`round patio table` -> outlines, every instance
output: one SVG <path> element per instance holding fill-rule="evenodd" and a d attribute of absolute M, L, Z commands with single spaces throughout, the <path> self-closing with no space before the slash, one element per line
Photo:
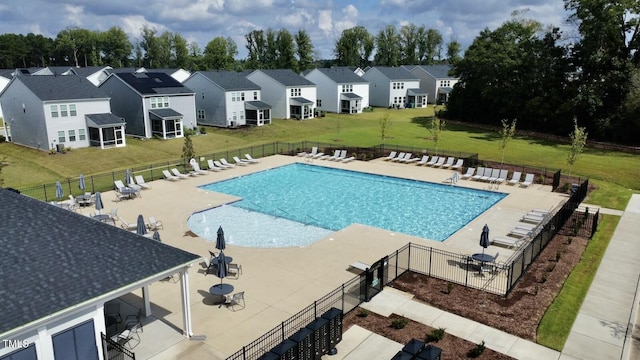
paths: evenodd
<path fill-rule="evenodd" d="M 225 295 L 229 294 L 230 293 L 234 290 L 234 288 L 231 284 L 223 283 L 221 284 L 217 284 L 213 286 L 209 289 L 209 292 L 216 297 L 215 300 L 215 304 L 222 306 L 225 303 L 226 299 Z"/>
<path fill-rule="evenodd" d="M 476 253 L 471 255 L 472 259 L 481 263 L 480 270 L 479 268 L 479 273 L 482 274 L 482 269 L 485 263 L 489 263 L 494 261 L 494 257 L 492 255 L 484 253 Z"/>

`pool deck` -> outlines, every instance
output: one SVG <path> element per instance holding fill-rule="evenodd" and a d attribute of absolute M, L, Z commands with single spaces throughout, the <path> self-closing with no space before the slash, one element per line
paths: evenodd
<path fill-rule="evenodd" d="M 204 263 L 188 272 L 194 335 L 204 335 L 205 340 L 189 340 L 170 327 L 182 328 L 180 284 L 169 281 L 155 283 L 149 287 L 153 316 L 146 319 L 145 330 L 141 335 L 142 342 L 133 350 L 139 359 L 164 359 L 197 358 L 224 359 L 321 297 L 355 276 L 346 268 L 355 261 L 371 263 L 411 242 L 459 253 L 471 254 L 482 250 L 478 243 L 481 230 L 485 223 L 489 225 L 492 237 L 503 236 L 518 223 L 523 214 L 534 208 L 551 209 L 567 199 L 565 195 L 552 193 L 550 187 L 534 184 L 528 188 L 501 185 L 498 191 L 510 194 L 442 243 L 356 224 L 334 233 L 307 247 L 270 249 L 266 248 L 246 248 L 228 245 L 225 254 L 233 256 L 234 261 L 242 265 L 243 273 L 238 279 L 225 278 L 223 282 L 233 284 L 235 292 L 245 291 L 246 307 L 238 312 L 211 304 L 208 288 L 221 281 L 216 276 L 204 274 Z M 232 201 L 235 197 L 197 189 L 200 185 L 244 175 L 294 162 L 306 162 L 305 158 L 276 155 L 261 159 L 259 163 L 172 182 L 163 180 L 150 182 L 152 189 L 142 191 L 142 197 L 116 203 L 113 192 L 103 193 L 104 212 L 117 207 L 119 217 L 132 224 L 140 213 L 146 218 L 153 216 L 165 224 L 160 233 L 162 242 L 205 257 L 216 245 L 194 235 L 187 226 L 187 220 L 191 214 Z M 380 159 L 368 162 L 354 161 L 346 164 L 314 159 L 313 164 L 418 180 L 441 183 L 452 174 L 451 170 L 388 162 Z M 499 262 L 508 259 L 514 250 L 491 245 L 485 252 L 492 254 L 500 253 Z M 141 290 L 124 296 L 122 300 L 136 307 L 142 306 Z M 487 190 L 488 183 L 460 180 L 458 186 Z M 79 211 L 86 213 L 95 209 L 87 208 Z M 220 225 L 224 227 L 224 219 L 220 219 Z"/>

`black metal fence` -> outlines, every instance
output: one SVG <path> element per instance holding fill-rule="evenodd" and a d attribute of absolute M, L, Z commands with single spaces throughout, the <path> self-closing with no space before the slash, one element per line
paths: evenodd
<path fill-rule="evenodd" d="M 103 333 L 101 333 L 102 342 L 103 356 L 105 360 L 135 360 L 135 354 L 118 343 L 114 341 L 109 338 Z"/>

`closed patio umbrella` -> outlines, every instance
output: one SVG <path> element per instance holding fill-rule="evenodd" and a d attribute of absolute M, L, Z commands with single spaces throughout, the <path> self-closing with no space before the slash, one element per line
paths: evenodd
<path fill-rule="evenodd" d="M 155 240 L 159 242 L 161 242 L 161 239 L 158 231 L 156 229 L 153 234 L 152 239 Z"/>
<path fill-rule="evenodd" d="M 482 230 L 482 232 L 480 238 L 480 245 L 482 248 L 483 253 L 484 255 L 484 251 L 489 245 L 489 229 L 487 224 L 485 224 Z"/>
<path fill-rule="evenodd" d="M 131 173 L 129 169 L 126 169 L 125 174 L 125 182 L 128 187 L 132 182 L 131 180 Z"/>
<path fill-rule="evenodd" d="M 217 232 L 216 249 L 220 250 L 224 250 L 226 248 L 226 244 L 224 234 L 224 232 L 221 226 L 220 226 Z"/>
<path fill-rule="evenodd" d="M 56 198 L 61 198 L 64 196 L 64 192 L 61 184 L 58 180 L 55 185 L 56 189 Z"/>
<path fill-rule="evenodd" d="M 79 176 L 78 185 L 79 183 L 79 189 L 83 191 L 85 190 L 86 186 L 84 177 L 81 173 Z"/>
<path fill-rule="evenodd" d="M 103 205 L 100 192 L 96 192 L 95 195 L 95 208 L 98 213 L 100 213 L 104 206 Z"/>
<path fill-rule="evenodd" d="M 220 251 L 220 254 L 215 259 L 217 265 L 216 276 L 220 278 L 221 280 L 221 285 L 222 283 L 222 279 L 227 276 L 227 269 L 226 265 L 225 258 L 223 251 Z"/>
<path fill-rule="evenodd" d="M 146 227 L 143 216 L 142 214 L 139 214 L 137 220 L 136 233 L 140 235 L 145 235 L 147 232 Z"/>

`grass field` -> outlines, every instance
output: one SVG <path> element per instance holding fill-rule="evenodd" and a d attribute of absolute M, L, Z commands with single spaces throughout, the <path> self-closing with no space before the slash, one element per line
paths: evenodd
<path fill-rule="evenodd" d="M 428 127 L 435 110 L 431 107 L 427 109 L 410 109 L 398 110 L 377 108 L 373 111 L 355 115 L 345 115 L 329 114 L 325 117 L 304 121 L 276 120 L 269 126 L 234 129 L 207 128 L 207 134 L 192 137 L 196 154 L 205 154 L 277 141 L 294 142 L 306 140 L 354 146 L 373 146 L 381 143 L 379 120 L 386 114 L 390 115 L 391 125 L 385 144 L 408 146 L 427 149 L 436 148 Z M 179 159 L 182 153 L 183 139 L 164 140 L 143 140 L 128 138 L 126 147 L 102 150 L 95 148 L 78 149 L 64 154 L 50 155 L 46 152 L 26 148 L 7 143 L 0 144 L 0 159 L 4 157 L 7 164 L 2 173 L 3 185 L 8 187 L 23 188 L 68 178 L 76 178 L 81 172 L 84 176 Z M 588 201 L 596 205 L 622 210 L 631 194 L 640 190 L 640 157 L 636 155 L 587 148 L 576 163 L 570 174 L 577 176 L 589 177 L 597 187 Z M 517 136 L 508 144 L 504 158 L 505 163 L 552 169 L 562 169 L 564 174 L 568 173 L 567 157 L 570 146 L 528 136 Z M 437 147 L 442 150 L 478 153 L 481 160 L 500 161 L 501 157 L 499 133 L 461 125 L 447 124 Z"/>

